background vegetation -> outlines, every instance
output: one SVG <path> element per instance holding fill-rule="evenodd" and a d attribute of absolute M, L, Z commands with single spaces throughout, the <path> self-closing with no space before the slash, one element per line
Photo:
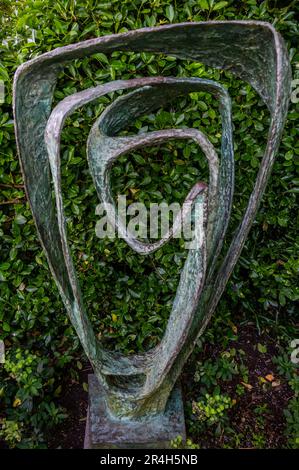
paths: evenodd
<path fill-rule="evenodd" d="M 36 0 L 1 1 L 0 6 L 0 76 L 6 87 L 5 101 L 0 107 L 0 336 L 6 343 L 6 364 L 0 367 L 0 437 L 5 447 L 46 447 L 48 431 L 66 420 L 67 410 L 61 407 L 60 398 L 65 386 L 76 383 L 86 391 L 86 384 L 81 373 L 85 360 L 82 349 L 68 320 L 40 245 L 25 194 L 15 145 L 12 110 L 12 81 L 15 70 L 21 63 L 54 48 L 94 37 L 173 22 L 244 19 L 269 21 L 280 31 L 288 45 L 294 78 L 299 78 L 299 50 L 298 3 L 294 1 L 140 0 L 105 1 L 93 0 Z M 240 259 L 213 319 L 190 362 L 186 400 L 188 433 L 196 444 L 189 441 L 188 445 L 236 447 L 299 446 L 299 388 L 297 371 L 290 361 L 289 342 L 298 336 L 298 282 L 298 217 L 295 195 L 299 192 L 298 104 L 291 103 L 286 126 L 272 176 L 260 210 Z M 105 97 L 77 112 L 64 128 L 62 149 L 63 187 L 70 242 L 89 313 L 98 335 L 106 345 L 128 353 L 147 349 L 155 345 L 163 333 L 185 255 L 181 242 L 173 242 L 149 257 L 137 256 L 120 240 L 98 240 L 95 235 L 97 199 L 86 161 L 85 144 L 92 122 L 119 93 Z M 108 56 L 101 54 L 71 63 L 60 76 L 55 95 L 56 102 L 77 91 L 115 79 L 157 75 L 207 77 L 223 83 L 232 97 L 236 167 L 236 186 L 230 235 L 241 220 L 266 143 L 269 118 L 266 108 L 252 88 L 226 72 L 212 70 L 201 64 L 162 55 L 115 52 Z M 193 182 L 206 178 L 207 170 L 197 146 L 190 142 L 173 142 L 126 156 L 113 170 L 113 189 L 115 194 L 126 194 L 128 201 L 182 202 Z M 128 132 L 186 126 L 197 127 L 205 132 L 219 151 L 221 130 L 217 105 L 208 94 L 194 93 L 161 110 L 134 122 Z M 267 426 L 274 407 L 280 407 L 273 381 L 284 396 L 284 417 L 279 415 L 278 440 L 267 441 Z M 238 430 L 233 416 L 243 416 L 245 395 L 251 397 L 252 425 Z M 256 367 L 259 362 L 268 368 L 268 380 Z M 258 404 L 252 399 L 253 387 L 262 397 Z M 242 347 L 250 338 L 251 352 Z M 173 446 L 181 446 L 180 439 Z"/>

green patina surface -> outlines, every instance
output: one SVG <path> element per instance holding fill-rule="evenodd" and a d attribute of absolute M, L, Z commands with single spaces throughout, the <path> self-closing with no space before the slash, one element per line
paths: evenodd
<path fill-rule="evenodd" d="M 54 50 L 24 64 L 16 72 L 14 87 L 14 109 L 17 141 L 27 194 L 44 250 L 69 316 L 93 367 L 112 420 L 144 421 L 163 418 L 171 392 L 194 345 L 210 320 L 239 256 L 259 206 L 280 140 L 288 105 L 290 85 L 290 67 L 283 40 L 270 24 L 250 21 L 187 23 L 132 31 L 128 33 L 98 38 Z M 197 248 L 190 250 L 183 270 L 167 328 L 160 344 L 148 353 L 128 357 L 105 350 L 94 333 L 82 300 L 82 296 L 68 245 L 61 189 L 60 160 L 60 136 L 66 117 L 78 108 L 106 94 L 121 89 L 134 90 L 118 99 L 102 114 L 91 130 L 88 142 L 89 165 L 99 197 L 103 203 L 113 202 L 109 182 L 109 172 L 112 162 L 132 149 L 175 138 L 196 140 L 208 160 L 210 170 L 209 185 L 199 182 L 192 188 L 187 198 L 191 203 L 198 202 L 202 205 L 202 216 L 196 219 L 197 233 L 201 241 Z M 174 56 L 195 60 L 220 69 L 228 69 L 253 86 L 267 105 L 271 115 L 267 146 L 260 167 L 256 182 L 243 219 L 226 254 L 221 257 L 221 250 L 231 210 L 234 182 L 234 164 L 230 99 L 222 86 L 209 80 L 165 78 L 161 77 L 114 81 L 67 97 L 52 110 L 51 105 L 58 73 L 66 62 L 98 52 L 108 53 L 116 50 L 163 52 Z M 178 96 L 199 90 L 209 91 L 218 100 L 223 129 L 220 159 L 205 135 L 195 129 L 175 129 L 128 137 L 116 136 L 135 118 L 157 108 Z M 152 244 L 143 243 L 125 234 L 121 222 L 116 222 L 128 244 L 137 252 L 146 254 L 157 249 L 174 234 L 170 231 L 165 240 Z M 54 181 L 55 201 L 50 197 Z"/>

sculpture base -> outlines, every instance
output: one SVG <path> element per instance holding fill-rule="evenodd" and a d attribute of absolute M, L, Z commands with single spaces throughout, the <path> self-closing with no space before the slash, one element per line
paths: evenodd
<path fill-rule="evenodd" d="M 184 442 L 186 437 L 183 404 L 181 390 L 180 386 L 175 386 L 171 394 L 164 414 L 156 416 L 145 421 L 136 421 L 112 419 L 107 412 L 105 401 L 103 397 L 103 391 L 94 374 L 89 375 L 89 404 L 87 417 L 84 447 L 86 449 L 109 449 L 118 448 L 122 449 L 151 448 L 161 449 L 170 448 L 170 441 L 181 435 Z"/>

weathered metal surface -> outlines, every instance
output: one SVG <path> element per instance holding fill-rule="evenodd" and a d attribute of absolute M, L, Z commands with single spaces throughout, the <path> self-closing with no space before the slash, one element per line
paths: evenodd
<path fill-rule="evenodd" d="M 177 384 L 171 392 L 164 414 L 152 416 L 147 420 L 135 421 L 132 426 L 132 420 L 118 420 L 109 413 L 105 402 L 103 390 L 94 375 L 89 375 L 89 403 L 84 448 L 100 448 L 104 449 L 119 448 L 156 448 L 164 449 L 169 447 L 171 441 L 180 435 L 184 441 L 186 435 L 184 417 L 184 413 L 181 389 Z"/>
<path fill-rule="evenodd" d="M 259 206 L 280 140 L 288 105 L 291 75 L 287 53 L 282 39 L 272 26 L 266 23 L 250 21 L 187 23 L 137 30 L 122 34 L 98 38 L 54 50 L 25 63 L 17 70 L 14 86 L 14 106 L 16 134 L 20 158 L 27 194 L 41 240 L 52 272 L 69 315 L 97 377 L 109 411 L 114 418 L 147 422 L 155 416 L 163 417 L 169 396 L 194 345 L 210 320 L 239 256 Z M 68 245 L 61 190 L 60 157 L 60 136 L 65 120 L 73 111 L 105 94 L 120 89 L 134 90 L 114 102 L 100 117 L 92 128 L 88 141 L 88 156 L 90 168 L 99 197 L 104 203 L 113 202 L 109 185 L 109 171 L 111 163 L 131 149 L 173 138 L 191 138 L 199 144 L 209 162 L 210 177 L 208 190 L 202 182 L 192 188 L 187 198 L 202 205 L 202 216 L 197 222 L 199 246 L 189 252 L 182 274 L 164 337 L 158 346 L 147 353 L 127 357 L 104 349 L 94 334 L 84 306 L 78 281 Z M 178 57 L 191 59 L 222 69 L 227 69 L 253 86 L 268 107 L 271 117 L 267 144 L 243 220 L 235 235 L 225 256 L 221 259 L 220 254 L 231 211 L 234 182 L 234 166 L 230 99 L 224 88 L 212 81 L 193 78 L 144 78 L 116 81 L 80 92 L 64 99 L 52 111 L 51 104 L 58 73 L 67 61 L 99 52 L 109 53 L 116 50 L 164 52 Z M 220 163 L 212 145 L 203 133 L 193 129 L 175 129 L 129 137 L 118 137 L 117 133 L 128 125 L 132 119 L 159 107 L 177 96 L 201 89 L 210 92 L 218 101 L 223 125 Z M 165 241 L 150 244 L 142 243 L 124 233 L 124 238 L 135 251 L 145 254 L 160 248 Z M 51 197 L 51 180 L 54 184 L 55 204 Z M 174 228 L 167 235 L 167 240 L 172 237 Z M 118 220 L 118 229 L 125 231 Z"/>

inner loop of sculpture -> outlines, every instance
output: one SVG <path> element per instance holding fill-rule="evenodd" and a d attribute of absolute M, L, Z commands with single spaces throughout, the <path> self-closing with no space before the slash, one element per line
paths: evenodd
<path fill-rule="evenodd" d="M 132 121 L 145 113 L 144 104 L 151 100 L 159 106 L 159 96 L 161 90 L 150 87 L 144 87 L 117 99 L 100 117 L 93 126 L 88 141 L 88 156 L 91 173 L 100 199 L 107 209 L 107 217 L 110 223 L 133 250 L 141 254 L 149 254 L 160 248 L 171 239 L 183 224 L 188 214 L 186 210 L 188 206 L 183 204 L 183 208 L 177 216 L 171 229 L 164 235 L 162 239 L 154 243 L 144 243 L 131 236 L 127 231 L 125 225 L 117 215 L 109 183 L 109 171 L 113 162 L 120 156 L 136 149 L 146 146 L 159 144 L 169 139 L 192 139 L 197 142 L 202 149 L 209 163 L 210 174 L 208 211 L 211 217 L 214 212 L 217 195 L 219 173 L 218 168 L 218 158 L 214 147 L 204 134 L 198 130 L 188 129 L 173 129 L 157 132 L 145 133 L 130 137 L 116 138 L 115 135 L 126 127 Z M 202 186 L 197 182 L 187 195 L 184 203 L 193 203 L 202 190 Z"/>

